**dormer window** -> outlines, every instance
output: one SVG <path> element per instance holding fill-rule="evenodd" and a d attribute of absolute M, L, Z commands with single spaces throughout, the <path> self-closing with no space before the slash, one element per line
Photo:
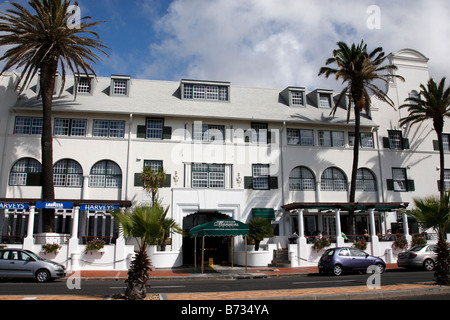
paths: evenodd
<path fill-rule="evenodd" d="M 76 92 L 77 94 L 88 95 L 92 95 L 94 90 L 95 78 L 93 75 L 85 76 L 87 75 L 79 75 L 76 79 Z"/>
<path fill-rule="evenodd" d="M 182 80 L 181 87 L 182 99 L 203 100 L 212 101 L 229 101 L 229 91 L 230 87 L 229 83 L 221 82 L 204 82 L 198 81 Z"/>
<path fill-rule="evenodd" d="M 125 97 L 129 96 L 129 90 L 131 77 L 130 76 L 126 76 L 112 75 L 111 78 L 111 84 L 110 95 L 113 96 L 120 96 Z"/>
<path fill-rule="evenodd" d="M 331 102 L 331 96 L 330 94 L 320 93 L 319 95 L 320 107 L 323 108 L 330 108 L 332 107 Z"/>
<path fill-rule="evenodd" d="M 305 91 L 303 90 L 294 90 L 290 91 L 290 102 L 291 106 L 306 106 L 306 102 Z"/>
<path fill-rule="evenodd" d="M 84 93 L 88 94 L 91 92 L 91 88 L 89 79 L 87 78 L 80 78 L 78 82 L 77 91 L 79 93 Z"/>

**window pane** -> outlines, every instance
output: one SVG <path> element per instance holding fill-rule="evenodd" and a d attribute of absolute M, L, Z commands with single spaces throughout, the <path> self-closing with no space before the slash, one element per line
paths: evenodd
<path fill-rule="evenodd" d="M 320 107 L 329 108 L 331 108 L 331 104 L 330 95 L 328 94 L 320 94 Z"/>
<path fill-rule="evenodd" d="M 332 143 L 331 142 L 331 132 L 329 131 L 319 131 L 319 145 L 323 147 L 331 147 Z"/>
<path fill-rule="evenodd" d="M 300 144 L 303 146 L 313 146 L 314 144 L 314 139 L 313 130 L 302 130 L 300 131 L 301 135 L 301 140 Z"/>
<path fill-rule="evenodd" d="M 127 95 L 127 80 L 114 80 L 114 95 Z"/>
<path fill-rule="evenodd" d="M 389 131 L 389 135 L 390 149 L 395 149 L 400 150 L 403 148 L 402 139 L 402 135 L 401 131 Z"/>
<path fill-rule="evenodd" d="M 79 78 L 78 83 L 77 92 L 80 93 L 90 93 L 90 79 L 86 78 Z"/>
<path fill-rule="evenodd" d="M 72 122 L 71 136 L 85 136 L 86 134 L 86 120 L 73 119 Z"/>
<path fill-rule="evenodd" d="M 105 120 L 94 120 L 93 129 L 93 136 L 96 137 L 108 137 L 108 133 L 109 121 Z"/>
<path fill-rule="evenodd" d="M 150 139 L 162 139 L 163 137 L 163 120 L 161 119 L 147 119 L 147 138 Z"/>
<path fill-rule="evenodd" d="M 299 145 L 300 143 L 300 131 L 295 129 L 287 129 L 287 141 L 288 145 Z"/>

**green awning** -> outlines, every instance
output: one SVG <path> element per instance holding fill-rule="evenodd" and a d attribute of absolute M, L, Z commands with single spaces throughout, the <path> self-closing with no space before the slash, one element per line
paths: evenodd
<path fill-rule="evenodd" d="M 254 208 L 253 208 L 252 211 L 253 217 L 259 217 L 264 218 L 270 221 L 274 221 L 275 219 L 275 210 L 273 209 Z"/>
<path fill-rule="evenodd" d="M 196 237 L 211 236 L 237 236 L 241 235 L 248 236 L 249 234 L 249 227 L 245 224 L 239 221 L 231 219 L 222 219 L 220 220 L 215 220 L 205 224 L 194 227 L 190 232 L 189 235 L 192 238 Z"/>

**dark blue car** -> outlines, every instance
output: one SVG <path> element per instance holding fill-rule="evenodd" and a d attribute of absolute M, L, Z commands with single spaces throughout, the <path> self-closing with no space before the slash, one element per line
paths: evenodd
<path fill-rule="evenodd" d="M 345 271 L 366 271 L 371 266 L 375 266 L 375 271 L 380 274 L 384 272 L 386 265 L 382 259 L 372 256 L 361 250 L 356 248 L 341 247 L 337 248 L 328 249 L 321 257 L 318 265 L 319 273 L 324 273 L 331 272 L 337 276 L 341 275 Z"/>

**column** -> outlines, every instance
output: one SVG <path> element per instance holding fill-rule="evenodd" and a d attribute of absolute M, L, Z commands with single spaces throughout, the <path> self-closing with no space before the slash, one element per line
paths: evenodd
<path fill-rule="evenodd" d="M 302 252 L 307 252 L 307 243 L 306 239 L 304 235 L 304 217 L 303 212 L 304 214 L 304 209 L 299 209 L 298 212 L 298 223 L 299 237 L 297 240 L 297 256 L 298 266 L 300 266 L 306 264 L 307 260 L 307 258 L 306 257 L 302 257 Z M 292 264 L 292 259 L 291 262 Z"/>
<path fill-rule="evenodd" d="M 79 270 L 79 262 L 81 257 L 81 253 L 79 251 L 79 242 L 78 235 L 79 219 L 80 207 L 73 207 L 72 223 L 71 238 L 69 239 L 68 250 L 68 258 L 72 259 L 71 260 L 70 270 L 75 271 Z"/>
<path fill-rule="evenodd" d="M 379 250 L 379 241 L 378 237 L 376 233 L 375 219 L 374 215 L 375 211 L 375 208 L 370 208 L 369 211 L 370 239 L 371 243 L 370 241 L 371 250 L 372 250 L 371 254 L 375 256 L 379 256 L 380 255 Z"/>
<path fill-rule="evenodd" d="M 115 258 L 114 269 L 117 270 L 127 270 L 127 260 L 126 243 L 125 239 L 123 235 L 123 228 L 121 224 L 119 227 L 119 234 L 117 240 L 116 238 L 115 251 Z M 120 210 L 122 214 L 123 213 L 125 212 L 125 208 L 121 208 Z"/>
<path fill-rule="evenodd" d="M 342 236 L 341 226 L 340 215 L 340 210 L 339 208 L 335 208 L 335 216 L 336 234 L 336 246 L 339 247 L 344 245 L 344 240 Z"/>
<path fill-rule="evenodd" d="M 24 249 L 33 251 L 34 237 L 34 231 L 35 211 L 35 206 L 30 206 L 29 209 L 29 214 L 27 230 L 27 235 L 25 239 L 24 240 L 23 247 Z"/>
<path fill-rule="evenodd" d="M 408 217 L 406 213 L 402 213 L 403 217 L 403 230 L 405 239 L 409 242 L 412 240 L 412 236 L 409 233 Z"/>

